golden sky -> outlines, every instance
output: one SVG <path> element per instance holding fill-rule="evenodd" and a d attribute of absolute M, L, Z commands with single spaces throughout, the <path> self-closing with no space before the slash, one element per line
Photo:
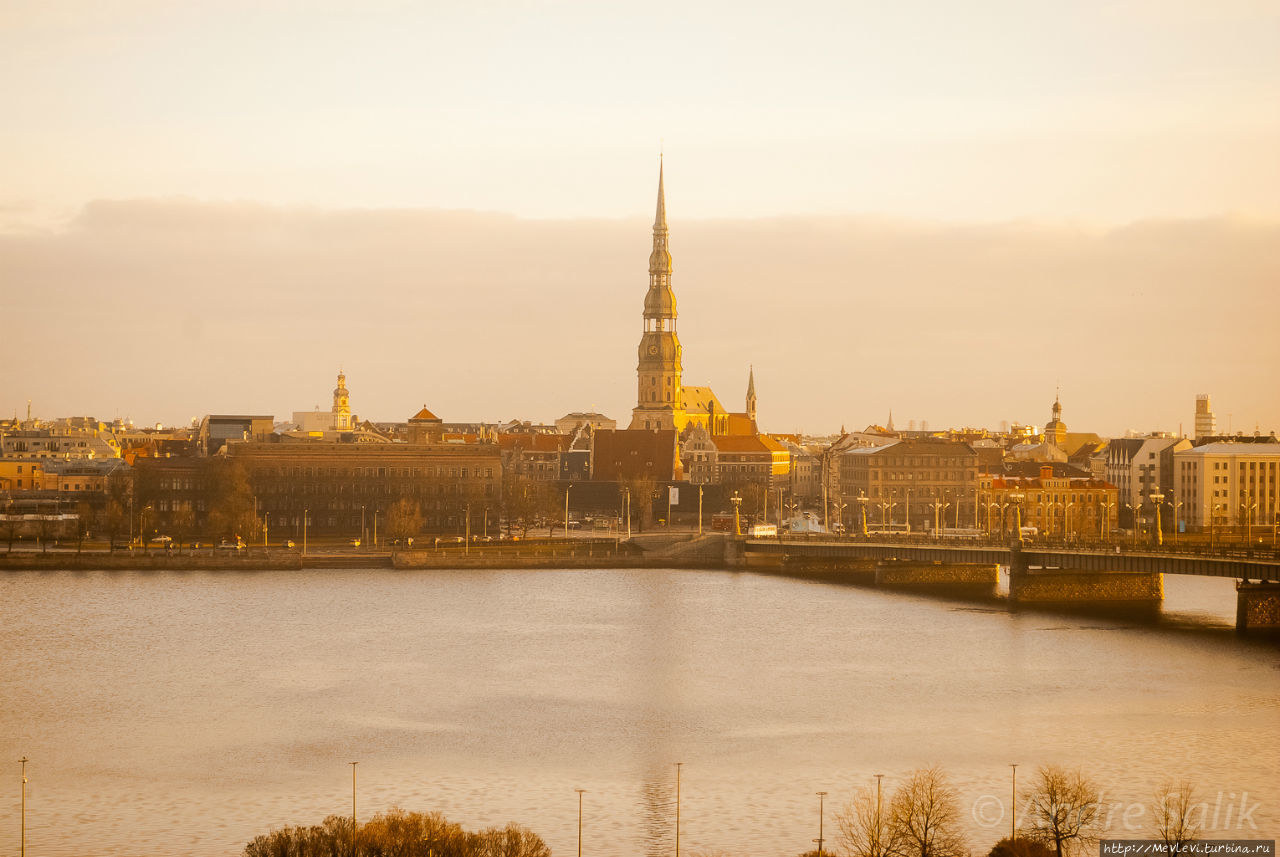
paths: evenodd
<path fill-rule="evenodd" d="M 658 148 L 663 146 L 687 377 L 736 402 L 748 363 L 755 363 L 767 428 L 823 430 L 883 419 L 886 409 L 932 424 L 1042 421 L 1060 383 L 1069 425 L 1106 432 L 1188 426 L 1194 393 L 1209 392 L 1239 428 L 1280 426 L 1272 382 L 1280 353 L 1258 317 L 1275 319 L 1280 173 L 1280 9 L 1272 2 L 660 3 L 10 2 L 0 7 L 0 298 L 5 321 L 0 411 L 22 410 L 30 397 L 44 416 L 84 413 L 176 422 L 212 410 L 287 412 L 323 402 L 339 363 L 351 374 L 354 407 L 374 419 L 402 418 L 423 402 L 452 419 L 547 418 L 594 405 L 625 423 L 630 408 Z M 156 355 L 196 344 L 222 354 L 190 385 L 162 366 L 128 382 L 110 374 L 79 390 L 75 366 L 95 362 L 106 337 L 133 355 Z M 469 255 L 447 246 L 447 266 L 423 256 L 433 226 L 467 233 Z M 960 361 L 975 382 L 963 395 L 935 371 Z M 385 329 L 417 339 L 411 376 Z M 1022 355 L 1012 376 L 991 367 L 1012 342 Z M 910 326 L 895 328 L 887 294 L 914 311 Z M 870 358 L 885 368 L 845 382 Z M 99 307 L 92 318 L 58 295 Z M 579 365 L 588 344 L 605 362 Z M 277 358 L 286 345 L 299 364 L 285 368 Z M 338 270 L 316 267 L 329 254 L 343 261 Z M 403 307 L 423 313 L 406 330 Z M 34 357 L 56 343 L 56 359 Z M 829 370 L 841 383 L 813 382 Z"/>

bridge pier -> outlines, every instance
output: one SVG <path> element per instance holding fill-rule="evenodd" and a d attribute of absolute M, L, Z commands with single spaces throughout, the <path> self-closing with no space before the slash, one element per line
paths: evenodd
<path fill-rule="evenodd" d="M 982 597 L 991 598 L 995 596 L 999 578 L 999 566 L 994 564 L 899 560 L 880 560 L 875 567 L 874 581 L 876 585 L 891 588 L 967 597 Z"/>
<path fill-rule="evenodd" d="M 1012 605 L 1025 605 L 1067 607 L 1102 607 L 1145 610 L 1156 610 L 1163 601 L 1163 575 L 1158 572 L 1136 571 L 1083 571 L 1060 569 L 1030 569 L 1026 555 L 1017 544 L 1011 550 L 1009 600 Z"/>
<path fill-rule="evenodd" d="M 1237 612 L 1236 627 L 1238 632 L 1280 632 L 1280 583 L 1240 581 L 1237 585 Z"/>

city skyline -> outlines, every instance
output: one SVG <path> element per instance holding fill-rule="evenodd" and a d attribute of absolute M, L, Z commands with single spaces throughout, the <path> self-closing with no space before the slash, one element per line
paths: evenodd
<path fill-rule="evenodd" d="M 15 5 L 0 17 L 0 53 L 15 133 L 0 141 L 0 260 L 6 328 L 0 414 L 81 415 L 179 424 L 210 411 L 285 414 L 323 402 L 334 371 L 345 368 L 361 415 L 400 420 L 424 403 L 450 420 L 550 419 L 591 408 L 623 421 L 634 402 L 634 341 L 645 276 L 657 149 L 665 145 L 674 275 L 687 370 L 736 406 L 754 365 L 765 431 L 826 433 L 886 421 L 997 428 L 1004 421 L 1042 424 L 1059 389 L 1069 425 L 1115 437 L 1130 429 L 1190 432 L 1195 394 L 1212 394 L 1223 430 L 1268 432 L 1280 425 L 1280 404 L 1264 390 L 1280 351 L 1270 326 L 1280 265 L 1280 121 L 1272 108 L 1280 71 L 1272 45 L 1280 15 L 1259 3 L 1086 5 L 1070 13 L 989 3 L 951 12 L 815 4 L 788 12 L 709 5 L 642 16 L 567 3 L 541 12 L 499 5 L 423 10 L 392 3 L 319 5 L 304 19 L 282 6 Z"/>

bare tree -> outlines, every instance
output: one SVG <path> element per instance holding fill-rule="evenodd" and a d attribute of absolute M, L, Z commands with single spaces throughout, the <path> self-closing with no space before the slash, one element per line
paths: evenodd
<path fill-rule="evenodd" d="M 1024 834 L 1054 848 L 1058 857 L 1080 846 L 1095 843 L 1101 838 L 1103 824 L 1097 787 L 1079 771 L 1069 771 L 1053 765 L 1046 765 L 1039 769 L 1036 780 L 1023 800 L 1028 808 L 1028 823 Z"/>
<path fill-rule="evenodd" d="M 1156 791 L 1153 819 L 1153 830 L 1156 837 L 1166 844 L 1166 854 L 1175 857 L 1184 850 L 1185 845 L 1199 836 L 1202 828 L 1190 817 L 1195 803 L 1194 787 L 1186 780 L 1175 783 L 1169 780 Z"/>
<path fill-rule="evenodd" d="M 473 835 L 472 842 L 473 853 L 478 857 L 551 857 L 551 852 L 544 842 L 536 833 L 515 823 L 510 823 L 504 828 L 489 828 Z"/>
<path fill-rule="evenodd" d="M 906 857 L 960 857 L 968 853 L 960 828 L 960 815 L 956 792 L 947 781 L 941 769 L 936 767 L 919 769 L 911 773 L 908 780 L 896 790 L 890 804 L 890 820 L 897 842 L 894 853 Z"/>
<path fill-rule="evenodd" d="M 415 537 L 420 533 L 422 525 L 422 515 L 417 502 L 409 497 L 403 497 L 393 504 L 387 513 L 387 531 L 393 541 L 406 540 Z"/>
<path fill-rule="evenodd" d="M 859 791 L 851 801 L 835 815 L 838 833 L 837 840 L 849 857 L 887 857 L 897 853 L 898 843 L 897 830 L 890 822 L 883 799 L 873 787 L 865 787 Z"/>

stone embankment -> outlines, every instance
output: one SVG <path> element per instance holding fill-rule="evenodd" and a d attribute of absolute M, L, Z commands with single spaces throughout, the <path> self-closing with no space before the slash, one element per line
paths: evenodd
<path fill-rule="evenodd" d="M 224 551 L 192 554 L 167 551 L 151 551 L 146 553 L 128 550 L 111 552 L 104 551 L 80 552 L 58 551 L 44 552 L 24 551 L 0 554 L 0 570 L 271 570 L 299 569 L 303 567 L 302 555 L 295 551 L 273 551 L 266 554 L 252 550 L 236 551 Z"/>

